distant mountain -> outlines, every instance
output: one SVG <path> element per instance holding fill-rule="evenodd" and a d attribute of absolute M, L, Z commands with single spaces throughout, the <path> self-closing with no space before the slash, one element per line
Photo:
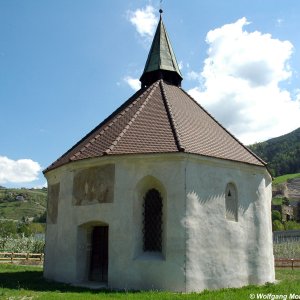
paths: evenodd
<path fill-rule="evenodd" d="M 271 139 L 264 142 L 258 143 L 248 146 L 252 151 L 268 163 L 269 168 L 273 176 L 278 176 L 286 174 L 299 173 L 300 171 L 300 128 L 299 128 L 289 133 L 276 138 Z"/>

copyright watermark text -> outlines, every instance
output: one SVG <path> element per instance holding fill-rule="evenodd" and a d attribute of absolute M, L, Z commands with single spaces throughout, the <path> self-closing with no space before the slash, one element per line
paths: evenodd
<path fill-rule="evenodd" d="M 281 294 L 263 293 L 253 293 L 249 295 L 249 298 L 252 300 L 256 299 L 269 300 L 294 300 L 298 299 L 300 300 L 300 294 L 291 293 L 289 294 Z"/>

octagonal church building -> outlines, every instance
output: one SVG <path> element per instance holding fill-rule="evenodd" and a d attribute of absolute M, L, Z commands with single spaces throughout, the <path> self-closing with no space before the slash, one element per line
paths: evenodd
<path fill-rule="evenodd" d="M 251 284 L 261 284 L 274 281 L 274 262 L 272 242 L 271 209 L 271 177 L 266 167 L 266 163 L 241 143 L 181 88 L 182 76 L 161 16 L 141 78 L 141 88 L 113 113 L 44 171 L 48 184 L 48 198 L 44 277 L 51 280 L 75 284 L 101 284 L 113 289 L 162 290 L 189 292 L 228 287 L 239 287 Z"/>

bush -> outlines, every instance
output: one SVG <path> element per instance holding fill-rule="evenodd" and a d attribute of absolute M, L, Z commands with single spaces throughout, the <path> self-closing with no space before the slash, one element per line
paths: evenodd
<path fill-rule="evenodd" d="M 45 233 L 45 224 L 37 223 L 29 223 L 28 226 L 29 230 L 32 236 L 33 235 L 41 233 Z"/>
<path fill-rule="evenodd" d="M 283 197 L 283 204 L 289 206 L 290 204 L 290 202 L 288 198 L 287 197 Z"/>
<path fill-rule="evenodd" d="M 0 237 L 11 237 L 24 236 L 29 237 L 38 233 L 44 233 L 45 231 L 45 224 L 37 223 L 33 223 L 27 222 L 26 220 L 22 222 L 8 221 L 0 221 Z"/>
<path fill-rule="evenodd" d="M 275 231 L 280 231 L 285 230 L 284 225 L 280 222 L 282 221 L 276 220 L 272 222 L 272 230 Z"/>
<path fill-rule="evenodd" d="M 279 220 L 281 222 L 282 219 L 281 214 L 279 211 L 275 210 L 273 210 L 272 213 L 272 221 Z"/>
<path fill-rule="evenodd" d="M 300 229 L 300 224 L 294 221 L 287 221 L 285 224 L 285 229 L 288 230 L 295 230 Z"/>
<path fill-rule="evenodd" d="M 46 211 L 41 215 L 39 215 L 34 218 L 34 222 L 41 223 L 46 223 L 46 219 L 47 213 Z"/>
<path fill-rule="evenodd" d="M 27 225 L 30 225 L 23 222 L 19 222 L 21 223 L 18 223 L 18 228 L 17 232 L 21 235 L 23 235 L 27 237 L 29 237 L 31 234 L 29 226 Z"/>

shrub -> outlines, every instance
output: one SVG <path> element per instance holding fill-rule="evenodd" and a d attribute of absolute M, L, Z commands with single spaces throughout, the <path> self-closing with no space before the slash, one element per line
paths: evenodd
<path fill-rule="evenodd" d="M 278 220 L 281 221 L 282 220 L 281 215 L 281 213 L 279 211 L 275 210 L 273 210 L 272 213 L 272 221 Z"/>
<path fill-rule="evenodd" d="M 38 233 L 45 233 L 45 224 L 37 223 L 29 223 L 28 225 L 30 233 L 32 234 L 30 235 L 34 235 Z"/>
<path fill-rule="evenodd" d="M 275 231 L 280 231 L 285 229 L 283 224 L 278 220 L 276 220 L 272 222 L 272 230 Z"/>
<path fill-rule="evenodd" d="M 0 221 L 0 237 L 13 237 L 22 236 L 24 235 L 28 237 L 37 233 L 44 233 L 45 231 L 45 224 L 37 223 L 32 223 L 25 220 L 21 222 L 11 221 L 6 221 L 8 220 L 4 221 Z"/>
<path fill-rule="evenodd" d="M 294 221 L 287 221 L 284 226 L 285 226 L 285 229 L 288 230 L 295 230 L 300 229 L 300 224 Z"/>
<path fill-rule="evenodd" d="M 283 197 L 283 204 L 288 206 L 289 204 L 290 206 L 290 202 L 288 198 L 287 197 Z"/>

